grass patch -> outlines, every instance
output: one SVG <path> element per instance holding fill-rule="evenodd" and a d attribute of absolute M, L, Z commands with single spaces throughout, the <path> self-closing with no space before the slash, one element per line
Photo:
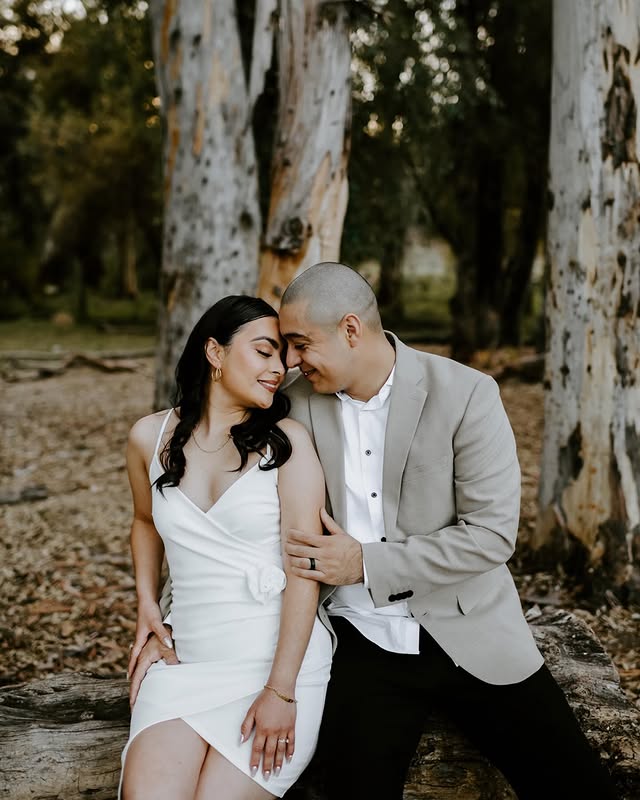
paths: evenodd
<path fill-rule="evenodd" d="M 455 290 L 455 278 L 452 274 L 445 276 L 427 276 L 410 279 L 405 279 L 402 289 L 402 297 L 403 313 L 401 317 L 382 313 L 384 327 L 392 330 L 408 340 L 426 337 L 433 341 L 448 341 L 451 333 L 451 314 L 449 308 L 449 301 Z"/>
<path fill-rule="evenodd" d="M 94 325 L 74 325 L 65 328 L 61 328 L 46 320 L 20 319 L 0 323 L 0 352 L 27 350 L 50 352 L 75 352 L 146 349 L 155 347 L 156 338 L 154 332 L 142 328 L 137 331 L 130 328 L 120 330 L 116 328 L 106 331 L 101 330 Z"/>
<path fill-rule="evenodd" d="M 113 299 L 91 292 L 88 297 L 89 322 L 81 324 L 73 321 L 73 297 L 64 293 L 39 298 L 36 312 L 30 315 L 8 320 L 0 321 L 0 352 L 27 350 L 50 352 L 73 352 L 146 349 L 155 347 L 156 334 L 157 300 L 156 294 L 147 290 L 134 299 Z M 61 312 L 67 315 L 67 324 L 57 324 L 53 321 L 55 316 Z"/>

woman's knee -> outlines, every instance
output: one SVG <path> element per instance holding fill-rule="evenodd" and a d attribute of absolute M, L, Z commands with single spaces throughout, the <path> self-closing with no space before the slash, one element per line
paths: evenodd
<path fill-rule="evenodd" d="M 138 734 L 130 744 L 125 760 L 122 782 L 122 800 L 166 800 L 193 800 L 201 769 L 207 753 L 208 745 L 199 735 L 182 720 L 171 720 L 166 722 L 156 724 Z"/>

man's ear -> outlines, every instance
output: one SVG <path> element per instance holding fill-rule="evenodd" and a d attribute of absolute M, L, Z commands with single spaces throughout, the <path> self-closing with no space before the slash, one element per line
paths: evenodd
<path fill-rule="evenodd" d="M 224 358 L 224 347 L 218 343 L 216 339 L 210 337 L 205 344 L 205 354 L 208 361 L 214 368 L 221 368 Z"/>
<path fill-rule="evenodd" d="M 363 328 L 360 318 L 355 313 L 347 313 L 342 319 L 339 324 L 339 328 L 344 334 L 347 340 L 348 344 L 352 347 L 356 346 L 362 336 Z"/>

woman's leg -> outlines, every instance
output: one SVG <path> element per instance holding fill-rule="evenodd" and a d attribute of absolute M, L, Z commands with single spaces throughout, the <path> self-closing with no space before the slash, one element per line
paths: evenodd
<path fill-rule="evenodd" d="M 218 800 L 222 798 L 226 800 L 272 800 L 275 796 L 263 788 L 225 758 L 212 747 L 209 747 L 200 775 L 195 794 L 194 800 Z"/>
<path fill-rule="evenodd" d="M 193 729 L 180 719 L 175 719 L 155 724 L 144 730 L 136 736 L 130 745 L 126 755 L 123 778 L 122 800 L 193 800 L 199 778 L 207 754 L 208 744 Z"/>

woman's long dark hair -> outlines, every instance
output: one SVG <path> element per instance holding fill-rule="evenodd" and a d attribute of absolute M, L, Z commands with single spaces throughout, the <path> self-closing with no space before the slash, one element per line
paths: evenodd
<path fill-rule="evenodd" d="M 165 486 L 178 486 L 185 472 L 186 461 L 183 449 L 204 413 L 208 395 L 212 369 L 206 357 L 205 346 L 209 338 L 214 338 L 221 346 L 228 346 L 237 331 L 245 324 L 264 317 L 278 317 L 276 310 L 262 299 L 244 295 L 232 295 L 221 299 L 204 313 L 190 334 L 176 368 L 176 389 L 173 400 L 173 407 L 179 410 L 179 421 L 159 458 L 165 472 L 154 482 L 161 494 Z M 276 390 L 271 407 L 250 409 L 247 416 L 242 422 L 231 427 L 230 434 L 241 458 L 240 471 L 246 466 L 249 452 L 263 453 L 268 445 L 271 449 L 271 458 L 261 469 L 272 469 L 280 466 L 288 460 L 292 451 L 289 439 L 275 423 L 287 416 L 290 409 L 289 397 Z"/>

